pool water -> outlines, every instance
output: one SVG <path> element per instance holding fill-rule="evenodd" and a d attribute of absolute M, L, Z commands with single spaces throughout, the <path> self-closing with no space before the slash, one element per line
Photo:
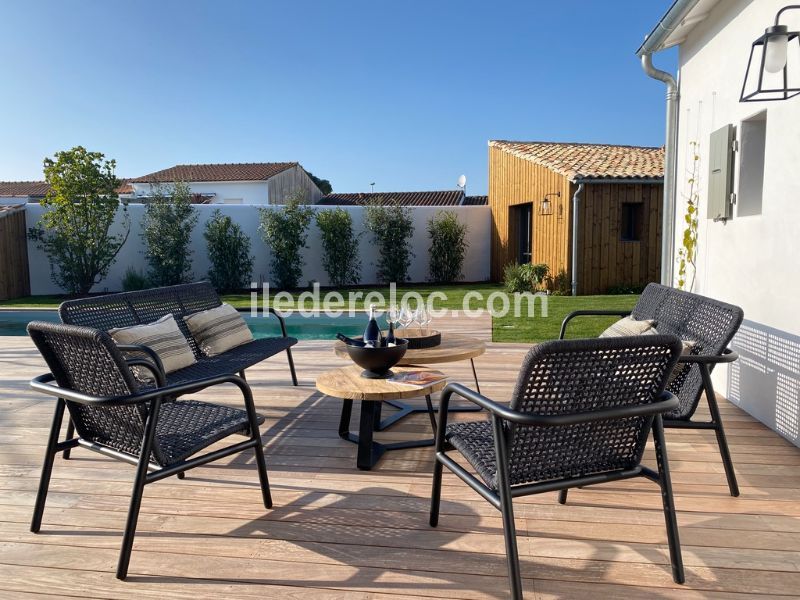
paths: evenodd
<path fill-rule="evenodd" d="M 311 317 L 304 317 L 296 312 L 285 317 L 288 335 L 303 340 L 333 340 L 338 332 L 348 336 L 356 336 L 362 334 L 367 322 L 366 316 L 361 312 L 352 317 L 346 313 L 338 317 L 332 317 L 322 314 Z M 0 336 L 25 336 L 27 323 L 34 320 L 54 322 L 60 322 L 57 312 L 53 310 L 0 310 Z M 261 316 L 253 317 L 248 313 L 241 313 L 256 338 L 272 337 L 281 335 L 278 320 L 273 316 Z"/>

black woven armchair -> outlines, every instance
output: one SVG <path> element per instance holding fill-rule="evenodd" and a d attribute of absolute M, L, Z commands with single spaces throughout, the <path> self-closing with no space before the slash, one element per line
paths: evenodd
<path fill-rule="evenodd" d="M 630 315 L 637 320 L 649 319 L 657 321 L 655 326 L 659 333 L 674 335 L 683 340 L 695 342 L 690 355 L 680 357 L 679 363 L 682 367 L 668 385 L 667 390 L 679 397 L 679 405 L 664 417 L 664 427 L 669 428 L 714 430 L 731 496 L 739 496 L 739 490 L 710 373 L 717 364 L 733 362 L 738 359 L 738 354 L 727 348 L 743 321 L 743 311 L 739 307 L 699 295 L 657 284 L 651 282 L 646 288 L 632 311 L 600 310 L 581 310 L 568 314 L 562 324 L 560 338 L 565 338 L 569 322 L 578 317 L 589 316 L 616 315 L 621 317 Z M 703 394 L 708 402 L 710 421 L 699 421 L 692 419 Z"/>
<path fill-rule="evenodd" d="M 683 584 L 684 574 L 661 416 L 678 407 L 678 398 L 664 390 L 664 384 L 681 351 L 681 342 L 675 336 L 660 336 L 548 342 L 533 347 L 526 356 L 509 406 L 501 405 L 455 382 L 447 385 L 440 400 L 430 518 L 432 527 L 438 524 L 443 469 L 444 465 L 502 513 L 509 576 L 513 598 L 523 597 L 512 502 L 517 497 L 632 478 L 641 476 L 658 483 L 661 489 L 674 581 Z M 449 402 L 454 393 L 489 411 L 490 420 L 447 424 Z M 641 465 L 641 459 L 652 428 L 657 460 L 657 472 Z M 480 480 L 447 453 L 455 448 L 477 472 Z"/>
<path fill-rule="evenodd" d="M 54 459 L 58 453 L 79 446 L 137 466 L 132 494 L 116 575 L 120 579 L 126 578 L 144 486 L 233 454 L 252 449 L 255 454 L 264 506 L 270 508 L 272 503 L 259 425 L 264 419 L 256 414 L 250 387 L 243 378 L 235 375 L 221 375 L 201 382 L 166 385 L 163 369 L 156 354 L 144 347 L 132 347 L 152 356 L 152 360 L 142 358 L 124 359 L 122 352 L 105 332 L 90 328 L 39 322 L 31 322 L 27 330 L 52 372 L 36 378 L 30 383 L 34 389 L 58 398 L 48 441 L 31 527 L 35 534 L 40 530 Z M 245 410 L 192 400 L 175 400 L 176 397 L 223 383 L 235 384 L 242 392 Z M 196 456 L 198 452 L 234 433 L 245 433 L 247 440 Z M 78 435 L 65 441 L 57 441 L 66 406 Z M 157 384 L 143 389 L 131 371 L 132 367 L 149 369 Z"/>

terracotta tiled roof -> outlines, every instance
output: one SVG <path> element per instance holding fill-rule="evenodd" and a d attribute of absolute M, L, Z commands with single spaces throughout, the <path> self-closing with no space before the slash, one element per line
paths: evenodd
<path fill-rule="evenodd" d="M 115 190 L 119 194 L 130 194 L 134 193 L 134 189 L 131 183 L 127 180 L 121 180 L 122 182 L 120 186 Z"/>
<path fill-rule="evenodd" d="M 520 142 L 495 140 L 489 142 L 489 146 L 499 148 L 506 152 L 546 167 L 571 179 L 596 178 L 632 179 L 637 178 L 663 178 L 664 148 L 596 144 L 537 142 Z"/>
<path fill-rule="evenodd" d="M 378 202 L 387 203 L 396 202 L 401 205 L 412 206 L 451 206 L 460 204 L 463 197 L 463 192 L 459 190 L 449 190 L 447 191 L 403 192 L 346 193 L 342 194 L 335 193 L 324 196 L 318 203 L 325 205 L 363 205 Z"/>
<path fill-rule="evenodd" d="M 488 205 L 488 196 L 466 196 L 463 202 L 463 205 Z"/>
<path fill-rule="evenodd" d="M 139 183 L 162 182 L 206 182 L 229 181 L 263 181 L 299 164 L 295 162 L 283 162 L 281 163 L 238 163 L 178 165 L 130 180 Z"/>
<path fill-rule="evenodd" d="M 1 218 L 18 210 L 19 209 L 23 209 L 25 205 L 23 204 L 19 204 L 17 205 L 0 205 L 0 218 Z"/>
<path fill-rule="evenodd" d="M 41 181 L 21 181 L 17 182 L 0 182 L 0 197 L 43 197 L 49 189 L 49 185 L 45 182 Z"/>

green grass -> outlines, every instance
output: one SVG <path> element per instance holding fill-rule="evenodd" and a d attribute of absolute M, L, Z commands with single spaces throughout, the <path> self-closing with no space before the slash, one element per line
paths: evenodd
<path fill-rule="evenodd" d="M 638 299 L 639 295 L 601 295 L 597 296 L 551 296 L 547 298 L 548 317 L 541 316 L 541 303 L 537 300 L 535 304 L 535 316 L 531 318 L 524 316 L 518 317 L 510 316 L 493 319 L 493 340 L 500 342 L 525 342 L 533 343 L 557 338 L 563 318 L 571 311 L 583 309 L 631 309 Z M 503 291 L 503 285 L 486 283 L 441 286 L 427 285 L 408 285 L 398 288 L 397 295 L 398 300 L 407 292 L 417 292 L 425 299 L 434 291 L 446 293 L 446 300 L 437 299 L 436 308 L 462 310 L 464 295 L 473 290 L 482 293 L 484 300 L 494 291 Z M 615 317 L 583 317 L 573 321 L 568 330 L 568 337 L 595 337 L 616 319 Z M 35 296 L 0 302 L 0 307 L 35 308 L 56 308 L 67 296 Z M 382 287 L 349 288 L 342 292 L 346 302 L 349 294 L 362 294 L 355 302 L 357 309 L 364 309 L 364 295 L 370 292 L 380 292 L 388 301 L 389 289 Z M 250 294 L 232 294 L 223 296 L 224 301 L 238 308 L 250 308 Z M 485 308 L 485 305 L 473 300 L 470 308 Z M 305 302 L 305 309 L 317 308 L 317 303 Z M 298 291 L 292 294 L 294 306 L 300 295 Z M 327 290 L 322 289 L 320 293 L 320 299 L 324 298 Z M 287 305 L 278 303 L 277 308 Z"/>

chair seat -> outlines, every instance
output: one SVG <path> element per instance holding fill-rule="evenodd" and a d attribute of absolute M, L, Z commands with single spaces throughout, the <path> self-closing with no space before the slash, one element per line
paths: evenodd
<path fill-rule="evenodd" d="M 216 442 L 234 433 L 249 432 L 249 423 L 246 411 L 210 403 L 192 400 L 175 400 L 161 405 L 156 431 L 156 442 L 164 458 L 164 467 L 183 460 Z M 264 422 L 264 417 L 258 416 L 257 421 L 259 425 Z"/>
<path fill-rule="evenodd" d="M 496 462 L 493 435 L 491 421 L 472 421 L 448 424 L 445 436 L 446 440 L 463 455 L 484 481 L 492 489 L 497 489 L 496 474 Z"/>
<path fill-rule="evenodd" d="M 297 343 L 297 339 L 290 337 L 274 337 L 258 339 L 231 349 L 219 355 L 211 357 L 199 357 L 196 363 L 182 369 L 167 374 L 167 385 L 185 383 L 219 375 L 235 374 L 252 366 L 291 347 Z"/>

